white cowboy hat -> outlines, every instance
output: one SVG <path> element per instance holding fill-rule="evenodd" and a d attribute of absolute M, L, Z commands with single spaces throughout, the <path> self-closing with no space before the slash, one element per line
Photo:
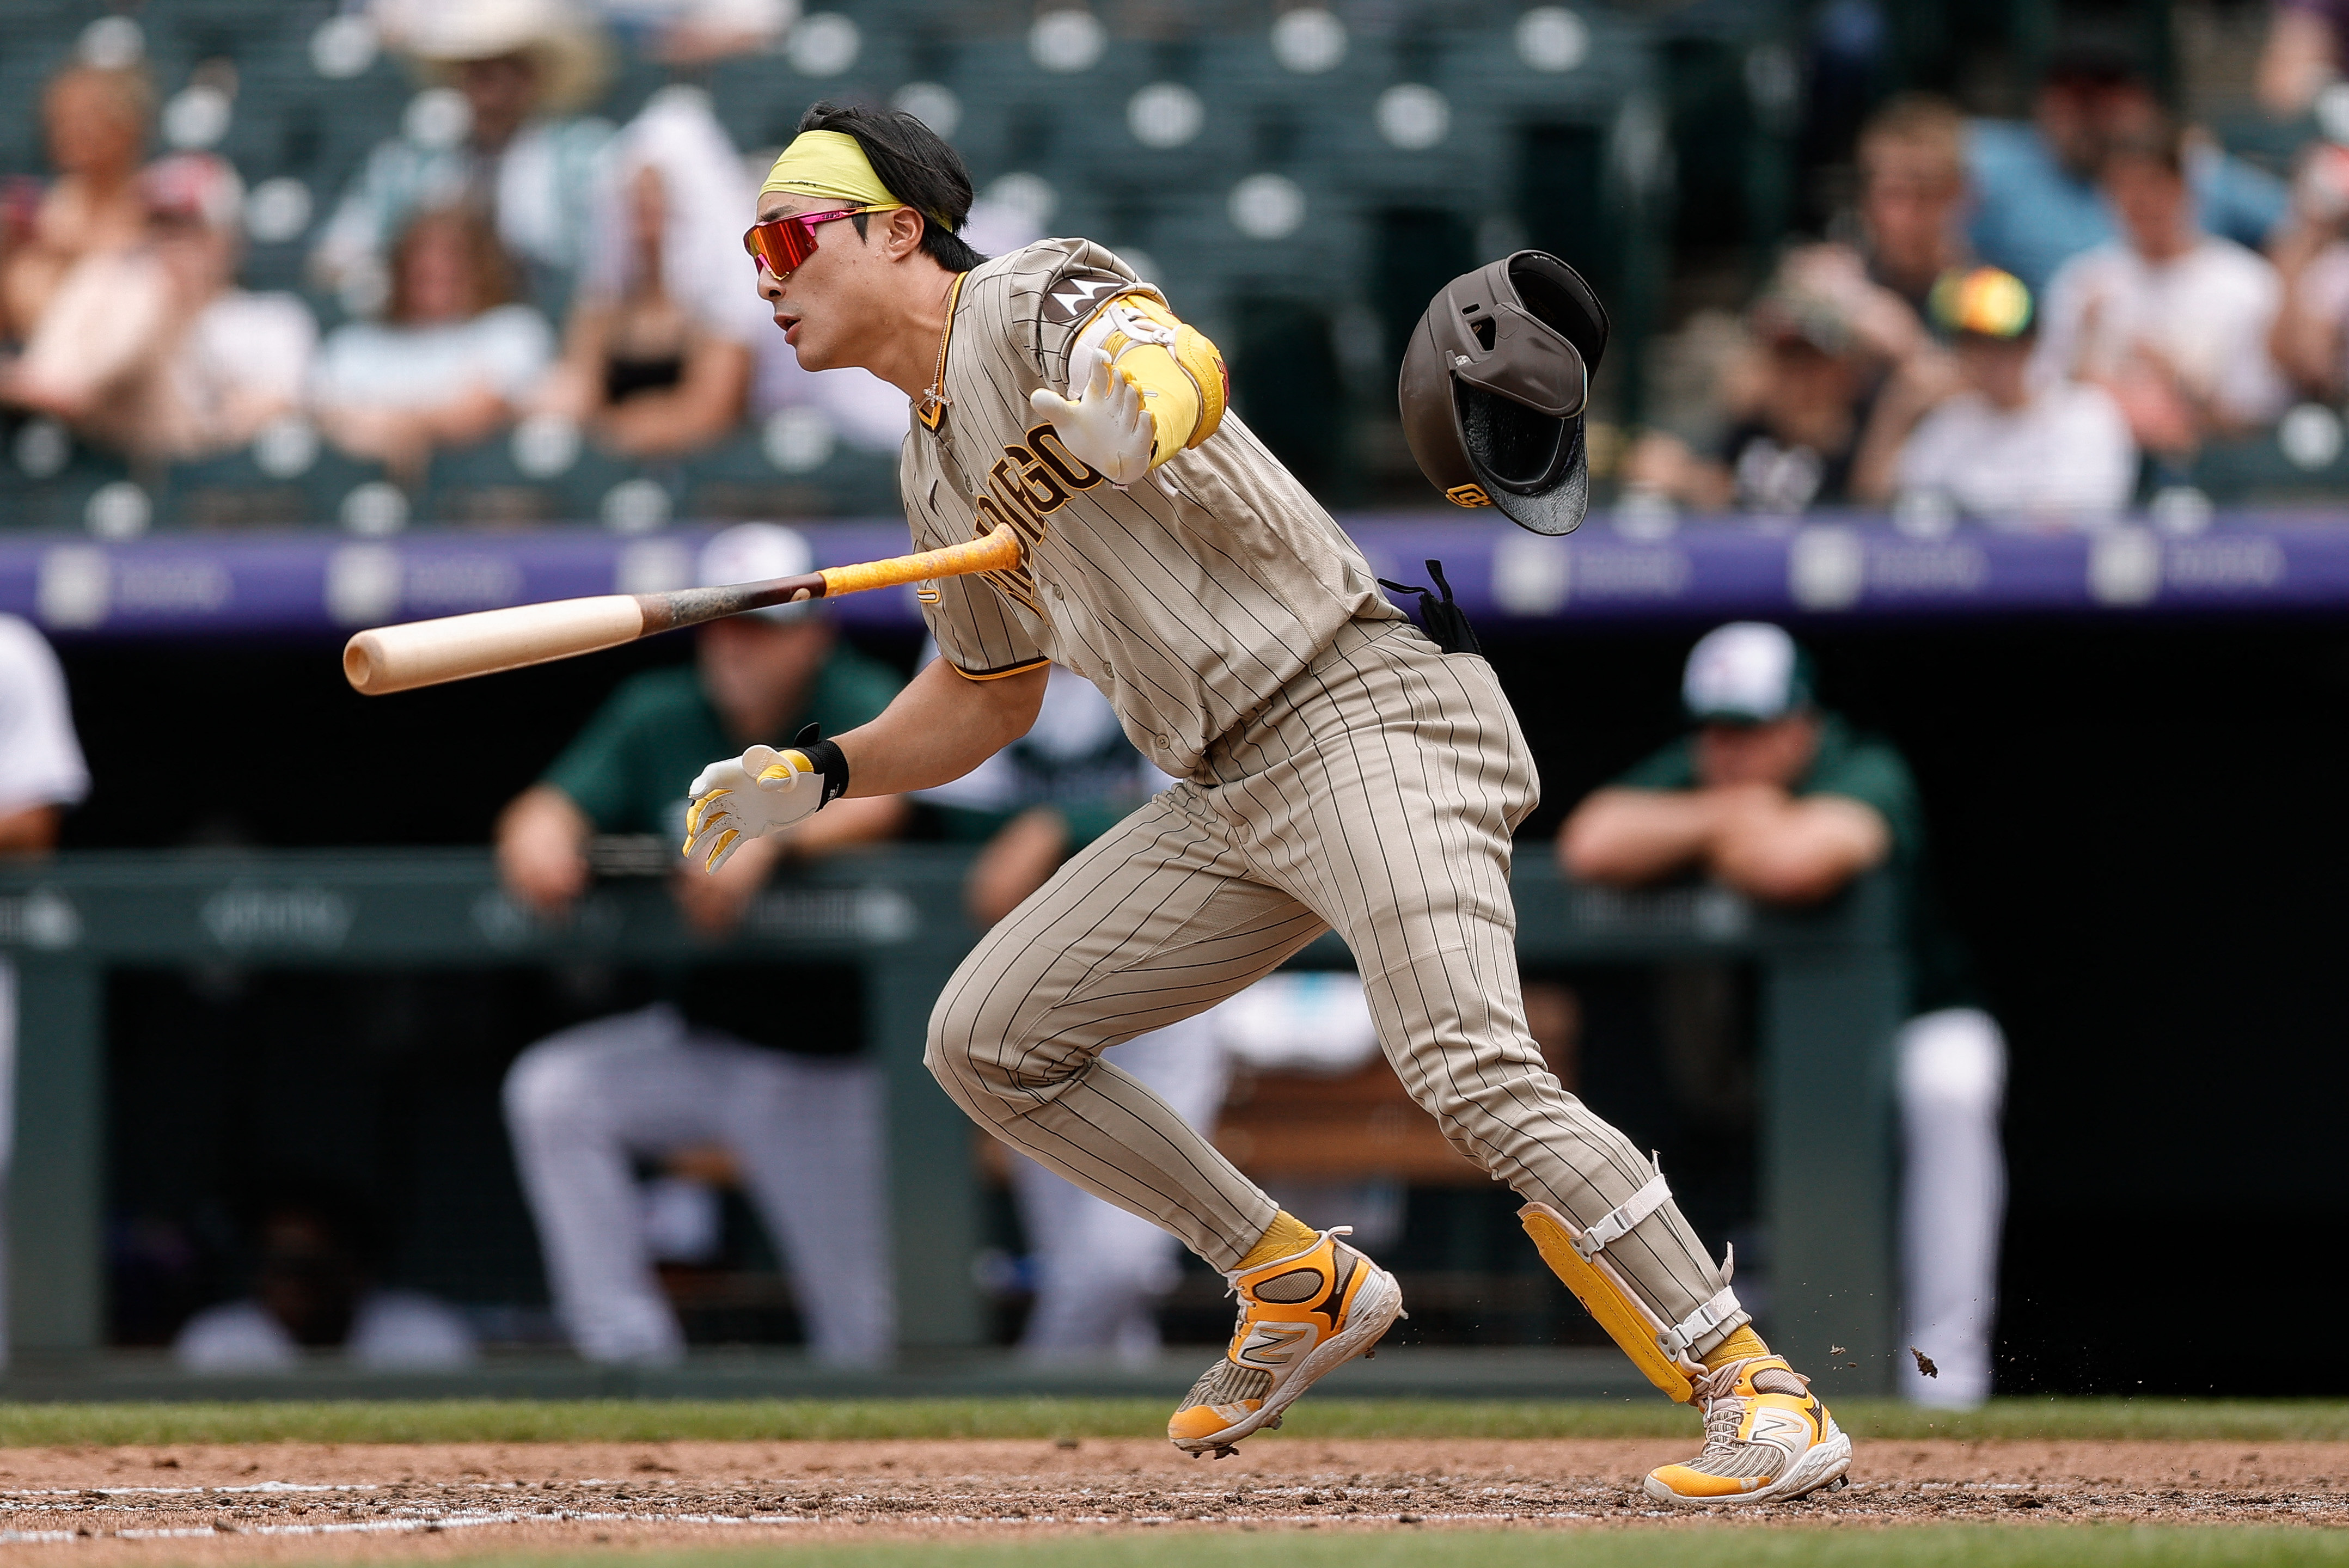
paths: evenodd
<path fill-rule="evenodd" d="M 539 69 L 538 108 L 543 112 L 564 113 L 585 108 L 597 98 L 608 75 L 608 52 L 601 26 L 567 0 L 378 0 L 376 20 L 389 40 L 429 77 L 443 79 L 462 63 L 527 52 Z"/>

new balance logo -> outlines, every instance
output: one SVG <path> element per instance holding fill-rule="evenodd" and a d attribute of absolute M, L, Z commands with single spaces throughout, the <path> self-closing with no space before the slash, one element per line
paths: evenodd
<path fill-rule="evenodd" d="M 1293 1359 L 1298 1343 L 1311 1338 L 1313 1331 L 1309 1325 L 1258 1324 L 1253 1326 L 1250 1337 L 1235 1359 L 1242 1362 L 1264 1367 L 1282 1367 Z"/>
<path fill-rule="evenodd" d="M 1784 1448 L 1791 1454 L 1799 1453 L 1811 1446 L 1814 1425 L 1804 1417 L 1793 1412 L 1769 1408 L 1755 1412 L 1747 1440 L 1772 1443 Z"/>

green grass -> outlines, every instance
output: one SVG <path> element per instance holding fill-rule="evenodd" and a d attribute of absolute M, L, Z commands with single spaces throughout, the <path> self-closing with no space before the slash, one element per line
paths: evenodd
<path fill-rule="evenodd" d="M 274 1441 L 376 1442 L 1155 1437 L 1164 1432 L 1165 1402 L 1139 1399 L 1005 1398 L 916 1400 L 570 1401 L 494 1400 L 0 1405 L 0 1446 L 227 1443 Z M 1892 1403 L 1839 1404 L 1837 1418 L 1858 1438 L 2349 1440 L 2349 1401 L 2199 1401 L 2143 1399 L 2000 1400 L 1975 1413 L 1928 1412 Z M 1379 1400 L 1321 1398 L 1300 1403 L 1281 1433 L 1260 1436 L 1258 1443 L 1334 1438 L 1595 1438 L 1685 1437 L 1696 1429 L 1691 1412 L 1658 1398 L 1634 1402 Z"/>
<path fill-rule="evenodd" d="M 625 1564 L 625 1568 L 2240 1568 L 2349 1564 L 2349 1532 L 2292 1529 L 2013 1525 L 1828 1530 L 1727 1527 L 1693 1530 L 1329 1532 L 1295 1531 L 1123 1533 L 957 1545 L 788 1545 L 685 1553 L 635 1553 L 617 1548 L 558 1554 L 463 1558 L 469 1568 L 564 1568 L 571 1564 Z"/>

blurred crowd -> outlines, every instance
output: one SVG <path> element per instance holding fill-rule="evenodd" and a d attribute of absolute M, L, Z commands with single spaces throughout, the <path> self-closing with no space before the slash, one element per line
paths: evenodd
<path fill-rule="evenodd" d="M 813 407 L 851 448 L 893 451 L 906 424 L 903 397 L 859 370 L 806 374 L 769 324 L 738 242 L 768 150 L 737 148 L 697 88 L 669 86 L 622 125 L 599 117 L 614 44 L 680 66 L 770 47 L 797 14 L 792 0 L 371 0 L 355 11 L 426 89 L 358 167 L 314 233 L 305 296 L 240 285 L 247 192 L 233 165 L 210 151 L 150 156 L 156 95 L 140 65 L 85 57 L 58 70 L 38 102 L 48 177 L 12 179 L 0 203 L 0 410 L 55 418 L 92 446 L 137 461 L 192 461 L 244 449 L 273 424 L 297 418 L 348 456 L 413 485 L 438 449 L 473 447 L 526 424 L 541 449 L 595 449 L 624 462 L 689 458 L 780 410 Z M 1907 92 L 1882 103 L 1857 137 L 1855 198 L 1826 240 L 1790 247 L 1736 319 L 1704 311 L 1671 338 L 1681 368 L 1615 470 L 1632 503 L 1785 513 L 1816 506 L 1886 507 L 1928 529 L 1961 514 L 2060 521 L 2103 516 L 2190 476 L 2202 449 L 2271 428 L 2293 403 L 2349 393 L 2349 147 L 2312 135 L 2285 178 L 2225 150 L 2206 129 L 2178 119 L 2133 56 L 2083 47 L 2049 59 L 2023 120 L 1971 119 L 1944 98 Z M 2340 7 L 2280 0 L 2258 81 L 2264 106 L 2303 125 L 2341 67 Z M 979 206 L 971 227 L 983 253 L 1033 238 L 1018 215 Z M 344 317 L 322 332 L 313 298 Z"/>
<path fill-rule="evenodd" d="M 326 333 L 302 296 L 240 287 L 246 191 L 233 165 L 209 151 L 149 157 L 155 95 L 141 66 L 78 60 L 51 77 L 38 108 L 53 179 L 13 183 L 0 219 L 0 404 L 56 418 L 92 445 L 134 459 L 180 462 L 237 450 L 276 420 L 305 418 L 342 451 L 412 481 L 437 449 L 474 445 L 533 417 L 621 459 L 678 458 L 713 448 L 755 415 L 818 403 L 847 442 L 893 450 L 905 428 L 904 398 L 861 371 L 806 375 L 770 325 L 740 240 L 768 153 L 745 156 L 692 88 L 659 91 L 624 126 L 594 116 L 613 26 L 672 59 L 761 46 L 791 15 L 781 0 L 612 3 L 604 17 L 558 0 L 377 0 L 370 22 L 434 93 L 370 154 L 320 228 L 308 261 L 309 280 L 351 315 Z"/>
<path fill-rule="evenodd" d="M 1891 506 L 1897 518 L 1927 532 L 1961 515 L 2054 525 L 2108 516 L 2155 488 L 2184 481 L 2202 449 L 2270 428 L 2298 400 L 2337 401 L 2349 366 L 2349 147 L 2314 138 L 2298 153 L 2289 182 L 2221 149 L 2207 130 L 2173 117 L 2130 57 L 2081 48 L 2056 55 L 2037 84 L 2027 122 L 1970 119 L 1946 98 L 1906 92 L 1883 103 L 1859 131 L 1848 233 L 1789 249 L 1739 322 L 1701 321 L 1682 341 L 1709 396 L 1634 443 L 1620 470 L 1628 493 L 1657 502 L 1787 514 L 1817 505 Z M 2341 59 L 2337 7 L 2280 9 L 2263 77 L 2278 112 L 2303 114 Z"/>

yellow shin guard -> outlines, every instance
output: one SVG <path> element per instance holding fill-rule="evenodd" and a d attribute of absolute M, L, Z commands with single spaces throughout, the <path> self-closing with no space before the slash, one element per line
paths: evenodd
<path fill-rule="evenodd" d="M 1706 1368 L 1688 1352 L 1688 1340 L 1737 1310 L 1734 1295 L 1725 1287 L 1682 1326 L 1668 1325 L 1633 1295 L 1600 1249 L 1615 1235 L 1605 1235 L 1594 1245 L 1560 1213 L 1545 1203 L 1532 1202 L 1522 1208 L 1518 1216 L 1543 1259 L 1649 1380 L 1675 1401 L 1689 1402 L 1692 1394 L 1692 1379 Z M 1608 1228 L 1603 1221 L 1592 1234 Z"/>

